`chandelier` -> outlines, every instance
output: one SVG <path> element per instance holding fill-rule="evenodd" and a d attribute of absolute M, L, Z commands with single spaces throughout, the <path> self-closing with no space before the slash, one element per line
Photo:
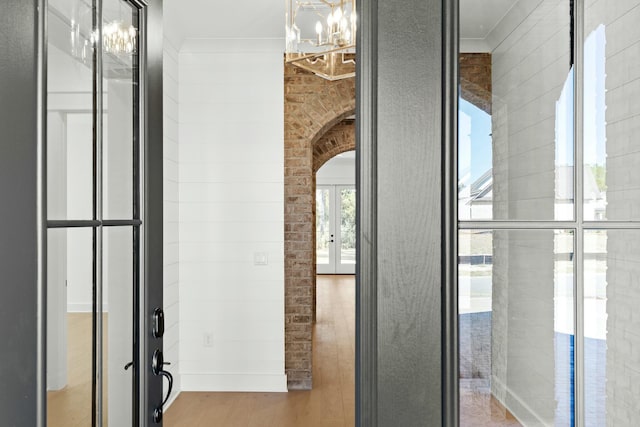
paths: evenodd
<path fill-rule="evenodd" d="M 297 66 L 328 80 L 339 80 L 355 76 L 355 61 L 356 9 L 355 0 L 287 0 L 286 27 L 286 62 Z"/>
<path fill-rule="evenodd" d="M 134 26 L 125 24 L 121 21 L 114 21 L 103 26 L 103 48 L 105 52 L 116 55 L 123 54 L 135 54 L 137 49 L 137 31 Z"/>
<path fill-rule="evenodd" d="M 75 1 L 70 20 L 67 24 L 70 31 L 70 52 L 73 57 L 86 65 L 92 62 L 92 54 L 97 44 L 101 42 L 102 52 L 121 59 L 128 56 L 137 54 L 138 46 L 138 29 L 130 23 L 132 18 L 126 16 L 120 3 L 117 10 L 110 10 L 109 15 L 114 19 L 108 19 L 104 16 L 99 29 L 94 28 L 93 16 L 94 12 L 93 7 L 83 1 Z M 65 21 L 66 17 L 51 6 L 50 12 L 53 16 L 57 16 L 60 20 Z"/>

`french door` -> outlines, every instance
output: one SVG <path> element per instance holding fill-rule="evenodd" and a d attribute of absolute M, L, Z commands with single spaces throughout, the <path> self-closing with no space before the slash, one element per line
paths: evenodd
<path fill-rule="evenodd" d="M 318 274 L 355 274 L 355 187 L 346 185 L 318 185 L 316 191 L 316 258 Z"/>
<path fill-rule="evenodd" d="M 154 363 L 152 374 L 172 379 L 163 366 L 160 340 L 153 360 L 145 342 L 150 321 L 146 321 L 145 286 L 145 193 L 146 128 L 145 123 L 145 48 L 146 3 L 126 0 L 49 0 L 47 4 L 46 188 L 47 228 L 46 264 L 47 314 L 46 324 L 47 346 L 46 382 L 47 392 L 47 425 L 128 426 L 146 425 L 148 406 L 159 408 L 154 418 L 161 422 L 161 406 L 149 397 L 147 365 Z M 158 308 L 155 320 L 154 338 L 161 338 L 163 315 Z M 157 395 L 161 383 L 156 381 Z"/>

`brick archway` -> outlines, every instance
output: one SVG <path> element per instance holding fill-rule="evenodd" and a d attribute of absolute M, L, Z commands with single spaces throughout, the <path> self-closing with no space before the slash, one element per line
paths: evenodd
<path fill-rule="evenodd" d="M 325 80 L 292 65 L 285 64 L 284 71 L 285 108 L 284 135 L 284 174 L 285 198 L 284 202 L 285 264 L 285 367 L 289 389 L 310 389 L 312 385 L 312 337 L 315 278 L 315 219 L 315 184 L 314 145 L 318 143 L 318 147 L 327 145 L 323 136 L 331 137 L 329 131 L 355 112 L 355 78 L 333 81 Z"/>
<path fill-rule="evenodd" d="M 355 150 L 355 120 L 351 119 L 346 119 L 327 131 L 324 135 L 313 144 L 313 166 L 314 176 L 321 166 L 329 160 L 339 154 L 349 151 Z"/>
<path fill-rule="evenodd" d="M 328 161 L 339 154 L 349 151 L 355 150 L 355 120 L 351 119 L 345 119 L 337 124 L 326 132 L 323 136 L 313 143 L 313 175 L 312 194 L 315 195 L 316 185 L 316 178 L 318 170 Z M 317 257 L 316 248 L 316 234 L 314 231 L 313 236 L 313 251 L 312 255 L 313 267 L 312 312 L 314 322 L 316 311 L 316 284 L 317 268 L 316 261 Z M 313 216 L 312 222 L 315 232 L 316 216 L 316 204 L 314 195 L 311 205 Z"/>

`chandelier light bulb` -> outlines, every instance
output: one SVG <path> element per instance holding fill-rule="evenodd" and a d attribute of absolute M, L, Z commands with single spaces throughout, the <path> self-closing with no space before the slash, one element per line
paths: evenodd
<path fill-rule="evenodd" d="M 340 7 L 337 7 L 334 13 L 334 18 L 333 18 L 335 22 L 339 22 L 342 17 L 342 11 Z"/>
<path fill-rule="evenodd" d="M 322 23 L 319 21 L 317 21 L 316 25 L 317 41 L 317 45 L 321 45 L 322 43 L 322 34 L 323 30 Z"/>
<path fill-rule="evenodd" d="M 103 32 L 103 47 L 106 52 L 113 54 L 130 54 L 135 52 L 136 46 L 137 30 L 131 25 L 127 26 L 120 21 L 113 21 L 113 22 L 105 26 Z"/>

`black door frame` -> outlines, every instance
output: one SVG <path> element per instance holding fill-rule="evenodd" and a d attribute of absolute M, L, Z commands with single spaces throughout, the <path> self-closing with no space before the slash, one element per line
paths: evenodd
<path fill-rule="evenodd" d="M 44 347 L 42 334 L 44 322 L 42 308 L 46 300 L 38 284 L 45 268 L 41 260 L 44 211 L 39 201 L 42 189 L 39 171 L 43 133 L 41 131 L 44 118 L 42 112 L 42 65 L 38 58 L 43 46 L 41 42 L 44 14 L 37 1 L 4 1 L 0 15 L 0 127 L 2 134 L 0 145 L 0 268 L 2 275 L 0 285 L 0 334 L 5 342 L 0 348 L 0 413 L 6 425 L 31 426 L 42 422 L 40 409 L 44 403 L 43 392 L 45 364 L 42 356 Z"/>
<path fill-rule="evenodd" d="M 0 150 L 0 268 L 3 278 L 0 287 L 0 333 L 6 344 L 0 347 L 0 412 L 3 424 L 21 426 L 44 426 L 46 422 L 46 290 L 46 201 L 45 197 L 46 181 L 46 0 L 3 2 L 0 17 L 0 97 L 0 124 L 3 134 Z M 144 124 L 146 131 L 144 150 L 145 164 L 143 180 L 147 189 L 143 202 L 145 217 L 143 244 L 146 250 L 142 302 L 144 314 L 141 318 L 141 330 L 146 332 L 145 346 L 140 355 L 146 368 L 140 371 L 145 407 L 150 408 L 141 418 L 141 425 L 152 425 L 153 410 L 162 400 L 162 378 L 151 373 L 151 354 L 157 348 L 162 349 L 162 339 L 153 337 L 150 331 L 154 307 L 162 307 L 163 230 L 162 129 L 162 0 L 148 0 L 146 10 L 146 21 L 141 24 L 147 32 L 146 52 L 147 58 L 146 67 L 142 74 L 146 86 Z"/>
<path fill-rule="evenodd" d="M 154 410 L 162 406 L 163 396 L 163 377 L 152 372 L 152 357 L 156 349 L 163 349 L 162 336 L 157 337 L 151 332 L 155 308 L 164 308 L 163 301 L 163 35 L 162 0 L 149 0 L 144 26 L 146 37 L 146 69 L 144 75 L 147 90 L 144 110 L 146 114 L 144 124 L 146 129 L 144 183 L 146 190 L 143 205 L 145 220 L 143 269 L 144 273 L 142 303 L 141 330 L 145 335 L 142 340 L 143 350 L 142 358 L 145 368 L 141 370 L 143 393 L 144 400 L 141 404 L 142 426 L 163 425 L 154 423 Z"/>

